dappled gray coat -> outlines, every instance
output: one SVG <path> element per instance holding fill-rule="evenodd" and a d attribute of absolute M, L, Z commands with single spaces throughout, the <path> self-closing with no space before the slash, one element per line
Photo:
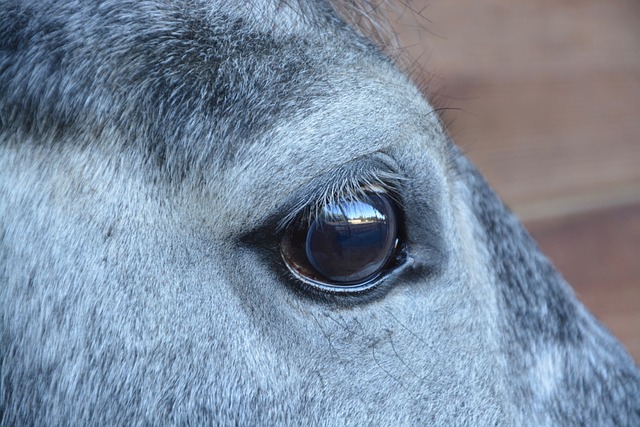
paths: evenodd
<path fill-rule="evenodd" d="M 0 4 L 0 413 L 1 425 L 235 424 L 346 425 L 465 424 L 470 425 L 640 425 L 640 376 L 637 368 L 621 346 L 583 307 L 523 229 L 449 140 L 433 108 L 383 54 L 341 20 L 332 5 L 321 1 L 91 0 L 2 0 Z M 345 240 L 331 237 L 345 229 L 353 231 Z"/>

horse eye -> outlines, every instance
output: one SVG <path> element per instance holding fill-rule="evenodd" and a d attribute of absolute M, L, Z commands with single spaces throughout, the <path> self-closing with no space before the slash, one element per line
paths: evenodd
<path fill-rule="evenodd" d="M 350 292 L 359 291 L 373 287 L 385 271 L 389 270 L 396 261 L 399 246 L 398 217 L 394 202 L 386 193 L 369 192 L 357 198 L 342 198 L 335 202 L 324 205 L 315 216 L 310 218 L 301 218 L 287 228 L 281 242 L 281 254 L 289 270 L 302 281 L 323 290 L 333 292 Z"/>

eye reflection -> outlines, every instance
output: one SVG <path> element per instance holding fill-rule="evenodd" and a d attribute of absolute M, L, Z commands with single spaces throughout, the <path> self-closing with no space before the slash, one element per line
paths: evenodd
<path fill-rule="evenodd" d="M 370 192 L 357 199 L 344 199 L 325 205 L 311 221 L 301 221 L 287 229 L 281 245 L 282 255 L 289 269 L 305 280 L 318 284 L 328 286 L 333 289 L 358 288 L 378 277 L 394 255 L 398 240 L 396 213 L 392 202 L 386 194 Z"/>
<path fill-rule="evenodd" d="M 321 215 L 325 216 L 327 222 L 334 222 L 345 221 L 351 224 L 371 223 L 377 221 L 386 221 L 386 216 L 373 206 L 362 201 L 358 200 L 341 201 L 338 203 L 332 203 L 324 207 L 321 213 Z"/>

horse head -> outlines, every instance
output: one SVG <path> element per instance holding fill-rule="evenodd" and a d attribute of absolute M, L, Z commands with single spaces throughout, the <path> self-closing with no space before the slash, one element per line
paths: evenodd
<path fill-rule="evenodd" d="M 451 140 L 433 107 L 385 54 L 345 22 L 330 3 L 306 0 L 237 2 L 198 0 L 99 1 L 7 0 L 0 5 L 0 404 L 1 424 L 295 424 L 640 425 L 640 372 L 621 345 L 589 314 L 522 227 Z"/>

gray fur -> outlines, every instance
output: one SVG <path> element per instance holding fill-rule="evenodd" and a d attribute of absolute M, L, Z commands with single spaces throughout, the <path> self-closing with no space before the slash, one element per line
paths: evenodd
<path fill-rule="evenodd" d="M 339 19 L 329 4 L 317 1 L 241 2 L 193 0 L 103 1 L 4 0 L 0 4 L 0 411 L 1 425 L 121 425 L 125 424 L 318 425 L 640 425 L 640 371 L 618 342 L 585 310 L 519 224 L 449 141 L 432 108 L 392 63 Z M 280 224 L 301 206 L 346 185 L 374 180 L 396 188 L 405 213 L 410 263 L 390 275 L 377 289 L 359 296 L 333 296 L 304 291 L 286 271 L 278 254 Z"/>

